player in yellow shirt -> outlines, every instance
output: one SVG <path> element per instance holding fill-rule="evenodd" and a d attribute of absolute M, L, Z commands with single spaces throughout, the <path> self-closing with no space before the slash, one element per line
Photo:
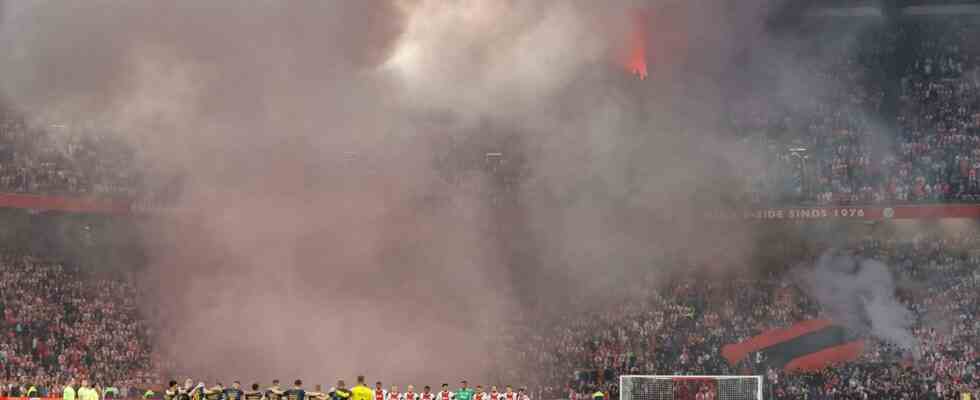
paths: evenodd
<path fill-rule="evenodd" d="M 99 400 L 99 394 L 94 388 L 90 387 L 89 381 L 83 378 L 81 386 L 77 393 L 78 400 Z"/>
<path fill-rule="evenodd" d="M 373 390 L 365 385 L 365 377 L 362 375 L 357 377 L 357 382 L 355 386 L 351 391 L 352 392 L 350 400 L 373 400 L 374 394 Z"/>
<path fill-rule="evenodd" d="M 76 400 L 76 392 L 74 386 L 76 383 L 74 378 L 70 378 L 67 384 L 63 390 L 63 400 Z"/>

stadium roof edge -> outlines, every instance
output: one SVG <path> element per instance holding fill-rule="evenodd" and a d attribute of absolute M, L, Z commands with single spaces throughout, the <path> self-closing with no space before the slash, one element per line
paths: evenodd
<path fill-rule="evenodd" d="M 902 14 L 910 16 L 917 15 L 980 15 L 980 5 L 973 5 L 962 4 L 958 5 L 926 6 L 912 6 L 901 9 Z"/>
<path fill-rule="evenodd" d="M 806 12 L 806 16 L 827 17 L 883 17 L 884 15 L 880 7 L 866 6 L 862 6 L 860 7 L 845 7 L 825 8 L 811 9 Z"/>
<path fill-rule="evenodd" d="M 980 4 L 948 4 L 944 5 L 913 5 L 905 6 L 894 9 L 897 13 L 892 15 L 913 17 L 918 16 L 935 16 L 976 15 L 980 15 Z M 881 6 L 875 5 L 859 6 L 849 7 L 843 6 L 810 8 L 805 11 L 803 15 L 810 17 L 883 17 L 887 15 L 886 9 Z"/>

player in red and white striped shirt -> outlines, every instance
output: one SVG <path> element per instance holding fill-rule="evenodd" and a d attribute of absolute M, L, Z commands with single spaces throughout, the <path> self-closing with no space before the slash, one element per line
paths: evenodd
<path fill-rule="evenodd" d="M 414 392 L 414 386 L 412 385 L 408 385 L 406 391 L 406 392 L 401 395 L 401 400 L 419 400 L 418 398 L 418 394 Z"/>
<path fill-rule="evenodd" d="M 397 385 L 392 385 L 390 389 L 386 395 L 386 400 L 401 400 L 401 395 L 398 391 L 398 389 Z"/>
<path fill-rule="evenodd" d="M 374 390 L 374 400 L 388 400 L 387 397 L 387 392 L 383 388 L 382 382 L 378 381 Z"/>
<path fill-rule="evenodd" d="M 512 388 L 512 386 L 508 385 L 505 388 L 505 392 L 501 396 L 503 400 L 519 400 L 519 398 L 518 393 L 514 392 Z"/>
<path fill-rule="evenodd" d="M 502 396 L 495 385 L 493 385 L 492 387 L 491 385 L 491 390 L 487 395 L 487 400 L 501 400 Z"/>
<path fill-rule="evenodd" d="M 446 383 L 444 383 L 440 392 L 436 394 L 436 400 L 455 400 L 455 394 L 449 390 L 449 385 Z"/>
<path fill-rule="evenodd" d="M 418 395 L 418 399 L 421 400 L 435 400 L 435 394 L 431 392 L 431 387 L 427 385 L 425 385 L 422 393 Z"/>
<path fill-rule="evenodd" d="M 473 400 L 487 400 L 488 398 L 487 393 L 484 392 L 483 389 L 482 385 L 477 385 L 473 396 Z"/>

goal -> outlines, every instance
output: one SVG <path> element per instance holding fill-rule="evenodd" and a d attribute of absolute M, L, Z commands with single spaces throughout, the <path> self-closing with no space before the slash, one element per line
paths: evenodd
<path fill-rule="evenodd" d="M 622 375 L 620 379 L 620 400 L 695 400 L 705 398 L 712 400 L 763 400 L 762 376 L 689 376 L 677 375 L 673 376 L 651 375 Z M 701 392 L 703 396 L 696 396 Z"/>

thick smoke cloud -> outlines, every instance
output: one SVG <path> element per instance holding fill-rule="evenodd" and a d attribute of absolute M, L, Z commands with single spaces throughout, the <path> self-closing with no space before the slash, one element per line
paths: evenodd
<path fill-rule="evenodd" d="M 501 329 L 529 313 L 617 295 L 632 276 L 667 267 L 666 256 L 695 268 L 743 269 L 754 248 L 751 226 L 712 224 L 696 216 L 725 206 L 724 197 L 737 191 L 737 176 L 757 167 L 752 156 L 721 136 L 723 81 L 734 79 L 729 60 L 748 43 L 763 39 L 762 20 L 771 1 L 752 0 L 727 8 L 710 1 L 624 2 L 471 0 L 231 2 L 92 1 L 80 2 L 7 2 L 0 30 L 2 89 L 17 105 L 43 119 L 100 127 L 125 138 L 136 147 L 151 183 L 185 175 L 176 217 L 147 222 L 152 274 L 146 279 L 146 310 L 158 322 L 157 345 L 183 372 L 259 379 L 303 377 L 310 383 L 360 373 L 395 381 L 468 377 L 473 381 L 504 380 L 518 367 L 499 343 Z M 651 7 L 650 75 L 642 87 L 615 64 L 627 40 L 635 7 Z"/>
<path fill-rule="evenodd" d="M 918 341 L 911 333 L 912 313 L 895 298 L 896 285 L 887 266 L 875 260 L 860 259 L 833 251 L 828 251 L 819 258 L 815 267 L 799 274 L 803 290 L 812 298 L 816 300 L 829 315 L 832 320 L 845 326 L 854 335 L 870 335 L 906 350 L 913 351 L 918 349 Z"/>

